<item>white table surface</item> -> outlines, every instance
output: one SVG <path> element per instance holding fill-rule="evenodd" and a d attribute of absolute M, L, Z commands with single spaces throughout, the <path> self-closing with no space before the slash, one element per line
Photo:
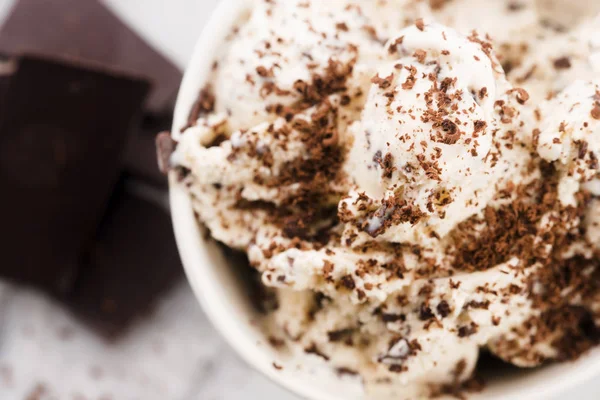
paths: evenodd
<path fill-rule="evenodd" d="M 184 281 L 165 298 L 155 314 L 135 327 L 131 333 L 117 343 L 109 345 L 95 336 L 57 305 L 41 294 L 0 282 L 0 400 L 27 400 L 31 393 L 43 387 L 44 394 L 38 400 L 243 400 L 252 399 L 275 400 L 298 400 L 293 396 L 250 369 L 238 358 L 214 330 L 199 307 L 188 285 Z M 182 68 L 188 62 L 195 40 L 218 0 L 104 0 L 125 20 Z M 591 383 L 554 399 L 600 400 L 600 382 Z M 14 0 L 0 0 L 0 22 L 6 13 Z"/>

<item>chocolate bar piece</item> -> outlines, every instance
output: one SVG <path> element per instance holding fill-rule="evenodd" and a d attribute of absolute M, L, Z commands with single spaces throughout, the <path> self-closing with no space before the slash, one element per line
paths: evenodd
<path fill-rule="evenodd" d="M 53 292 L 64 293 L 69 291 L 76 276 L 84 251 L 92 240 L 120 171 L 120 161 L 127 139 L 127 132 L 140 116 L 143 103 L 149 91 L 149 82 L 124 75 L 119 75 L 80 64 L 69 64 L 31 56 L 14 59 L 14 73 L 10 77 L 0 112 L 0 184 L 2 191 L 0 198 L 0 217 L 4 231 L 0 274 L 6 278 L 37 285 Z"/>
<path fill-rule="evenodd" d="M 147 106 L 155 113 L 170 112 L 172 108 L 181 78 L 181 73 L 177 67 L 163 57 L 122 22 L 98 0 L 19 0 L 0 31 L 0 51 L 16 55 L 26 53 L 40 54 L 53 57 L 69 57 L 98 63 L 102 66 L 140 75 L 151 81 L 154 87 Z"/>
<path fill-rule="evenodd" d="M 170 130 L 172 122 L 172 115 L 155 115 L 147 114 L 144 118 L 139 129 L 131 135 L 131 137 L 124 160 L 124 167 L 127 172 L 133 175 L 137 178 L 157 187 L 166 188 L 168 184 L 167 177 L 159 169 L 156 157 L 155 137 L 158 132 Z"/>
<path fill-rule="evenodd" d="M 112 197 L 108 211 L 102 222 L 88 259 L 82 269 L 73 293 L 68 299 L 68 303 L 72 309 L 106 338 L 113 339 L 125 332 L 138 317 L 151 311 L 157 300 L 183 276 L 182 269 L 172 229 L 170 217 L 165 209 L 127 191 L 124 184 L 120 184 Z"/>
<path fill-rule="evenodd" d="M 10 79 L 14 73 L 14 69 L 15 67 L 13 62 L 8 59 L 0 58 L 0 114 L 3 108 L 3 104 L 4 96 L 9 84 Z"/>

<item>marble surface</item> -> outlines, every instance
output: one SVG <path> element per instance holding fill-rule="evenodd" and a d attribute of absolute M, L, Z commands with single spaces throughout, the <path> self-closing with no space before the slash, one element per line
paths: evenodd
<path fill-rule="evenodd" d="M 0 281 L 0 400 L 31 400 L 57 400 L 229 400 L 258 398 L 284 400 L 297 399 L 245 365 L 215 331 L 204 315 L 187 283 L 183 280 L 162 301 L 154 313 L 134 327 L 130 333 L 115 343 L 105 342 L 49 298 L 38 292 Z M 195 42 L 218 0 L 104 0 L 117 14 L 183 69 L 191 55 Z M 0 24 L 6 16 L 16 0 L 0 0 Z"/>
<path fill-rule="evenodd" d="M 0 400 L 28 400 L 32 393 L 41 394 L 38 400 L 241 400 L 253 399 L 276 400 L 299 400 L 249 368 L 238 358 L 212 327 L 199 307 L 187 283 L 182 281 L 162 302 L 154 314 L 137 325 L 128 335 L 118 342 L 110 344 L 104 342 L 48 298 L 36 292 L 0 282 Z M 104 0 L 125 20 L 183 68 L 189 59 L 194 43 L 217 0 Z M 568 394 L 559 395 L 556 399 L 575 398 L 579 400 L 594 400 L 599 398 L 600 383 L 593 382 Z M 0 0 L 0 21 L 10 6 L 14 0 Z"/>
<path fill-rule="evenodd" d="M 218 336 L 200 309 L 187 283 L 182 282 L 165 298 L 152 316 L 139 324 L 127 335 L 117 342 L 109 344 L 93 334 L 51 300 L 39 293 L 0 282 L 0 399 L 24 400 L 38 390 L 44 393 L 39 400 L 228 400 L 255 398 L 290 400 L 295 398 L 248 368 Z"/>

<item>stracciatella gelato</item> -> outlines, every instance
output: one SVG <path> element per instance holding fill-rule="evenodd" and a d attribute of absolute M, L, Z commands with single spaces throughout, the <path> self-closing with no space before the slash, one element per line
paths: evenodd
<path fill-rule="evenodd" d="M 399 243 L 424 244 L 446 236 L 457 224 L 484 209 L 494 196 L 499 187 L 512 180 L 519 179 L 529 152 L 520 146 L 505 146 L 512 142 L 507 132 L 517 129 L 519 103 L 528 100 L 526 92 L 512 87 L 505 78 L 500 64 L 478 36 L 467 37 L 440 25 L 428 23 L 427 27 L 412 26 L 402 31 L 387 46 L 389 61 L 378 69 L 360 118 L 349 128 L 355 141 L 346 161 L 347 173 L 355 184 L 348 197 L 341 201 L 340 215 L 346 224 L 346 236 L 354 236 L 362 232 L 377 240 Z M 509 121 L 504 111 L 509 109 L 513 115 Z"/>
<path fill-rule="evenodd" d="M 476 365 L 483 352 L 522 368 L 576 358 L 597 343 L 600 319 L 599 220 L 600 84 L 598 70 L 598 24 L 589 8 L 569 8 L 569 13 L 553 14 L 547 1 L 456 1 L 390 0 L 364 1 L 254 0 L 215 56 L 212 75 L 191 113 L 188 126 L 171 136 L 178 146 L 170 158 L 172 170 L 191 195 L 198 219 L 218 242 L 246 253 L 270 301 L 261 323 L 271 344 L 284 356 L 310 358 L 342 376 L 363 381 L 367 397 L 411 400 L 457 393 L 477 387 Z"/>

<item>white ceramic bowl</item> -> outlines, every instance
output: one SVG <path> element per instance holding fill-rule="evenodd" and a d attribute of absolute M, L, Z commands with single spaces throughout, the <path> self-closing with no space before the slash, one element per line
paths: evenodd
<path fill-rule="evenodd" d="M 228 259 L 215 244 L 204 240 L 194 217 L 189 196 L 182 186 L 171 175 L 170 184 L 170 197 L 172 217 L 179 250 L 189 280 L 202 307 L 217 329 L 248 364 L 291 391 L 306 398 L 316 400 L 358 400 L 363 398 L 359 382 L 339 377 L 308 359 L 294 360 L 282 360 L 267 342 L 265 336 L 252 322 L 256 317 L 255 312 L 249 301 L 237 268 L 233 261 Z M 547 399 L 561 394 L 600 374 L 600 349 L 596 349 L 575 362 L 552 366 L 532 371 L 523 370 L 518 373 L 499 373 L 491 379 L 484 393 L 473 395 L 472 399 L 503 400 L 522 400 Z M 178 130 L 185 125 L 190 110 L 199 92 L 209 77 L 214 56 L 240 15 L 247 9 L 249 0 L 222 0 L 198 41 L 195 51 L 182 83 L 176 107 L 173 130 Z M 275 361 L 284 368 L 279 370 L 272 365 Z"/>

